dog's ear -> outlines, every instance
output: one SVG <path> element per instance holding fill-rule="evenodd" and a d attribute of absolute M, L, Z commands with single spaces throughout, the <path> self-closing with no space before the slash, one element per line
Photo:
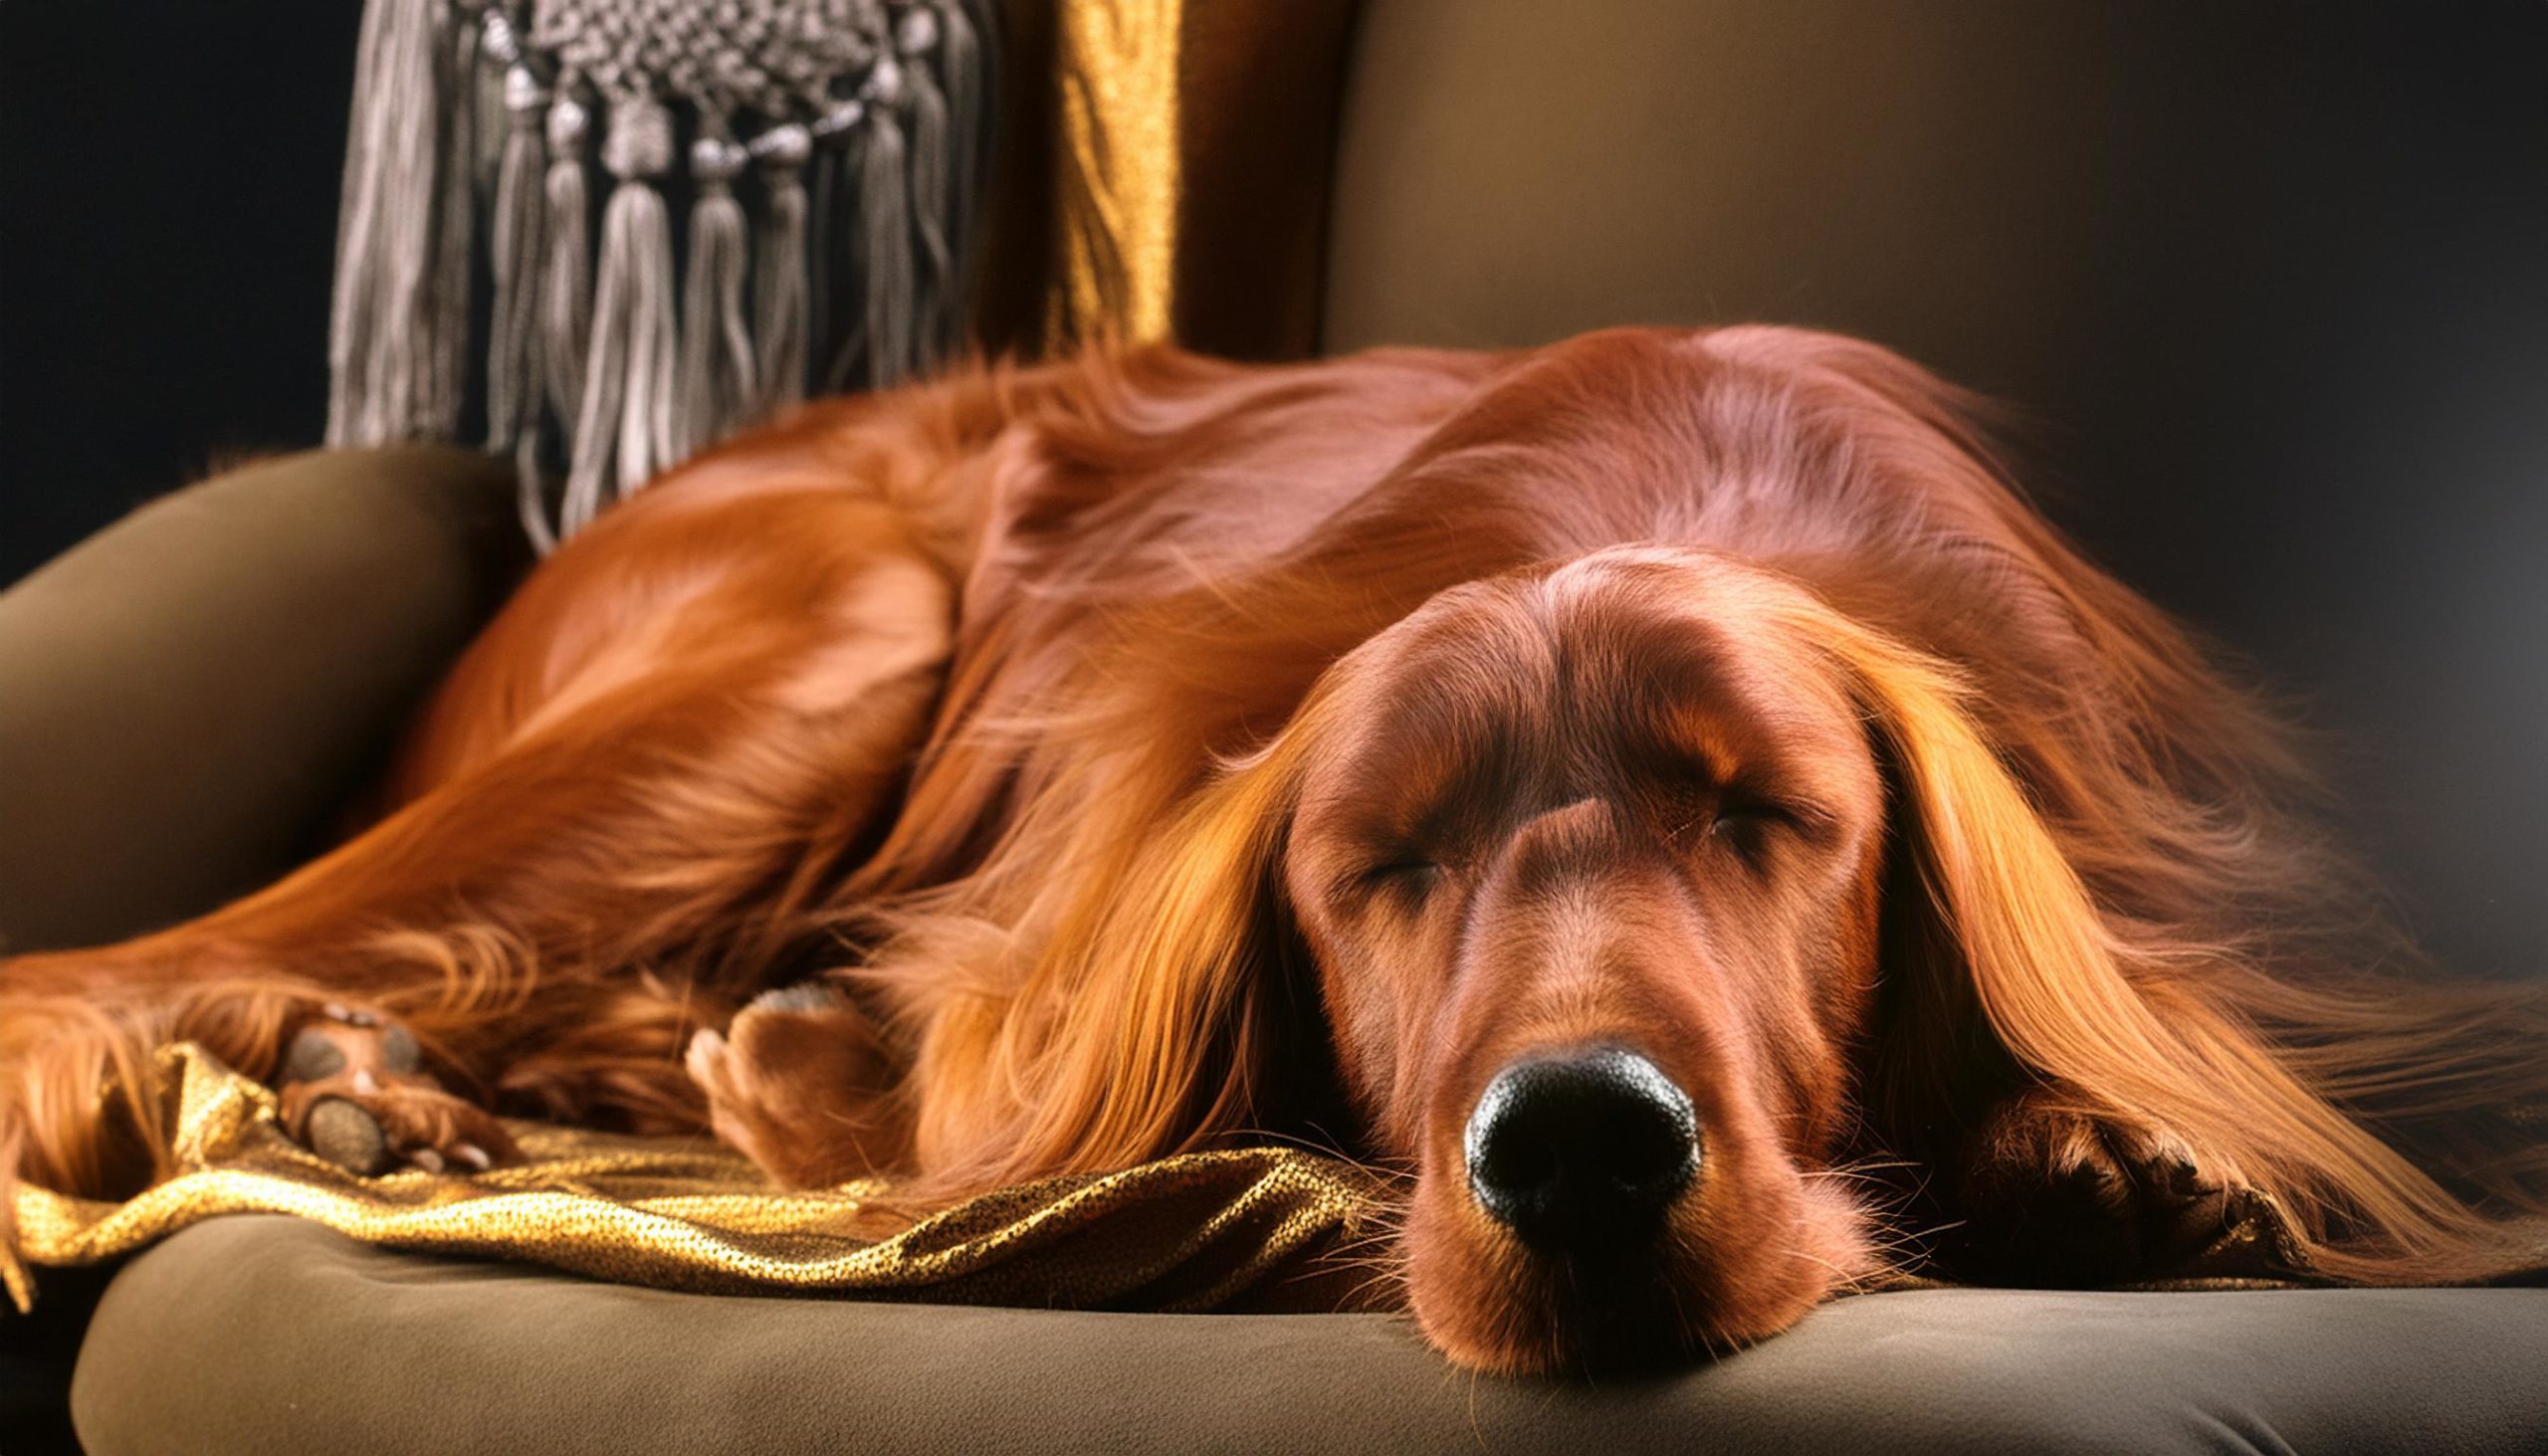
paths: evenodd
<path fill-rule="evenodd" d="M 2104 916 L 2062 849 L 2058 828 L 2039 814 L 1965 706 L 1963 688 L 1947 666 L 1832 613 L 1811 624 L 1846 668 L 1895 780 L 1893 818 L 1897 931 L 1886 972 L 1897 1016 L 1886 1034 L 1927 1043 L 1878 1049 L 1896 1085 L 1874 1090 L 1918 1101 L 1909 1079 L 1950 1080 L 1977 1056 L 2005 1058 L 2007 1074 L 2071 1112 L 2170 1131 L 2219 1171 L 2274 1196 L 2326 1272 L 2448 1266 L 2482 1234 L 2464 1206 L 2299 1077 L 2242 1000 L 2260 973 L 2229 947 L 2176 941 Z M 2340 1242 L 2378 1255 L 2358 1260 Z"/>
<path fill-rule="evenodd" d="M 1313 728 L 1298 720 L 1269 746 L 1153 817 L 1133 815 L 1089 858 L 1069 870 L 1073 882 L 1014 1001 L 986 1016 L 958 1071 L 978 1095 L 938 1099 L 970 1127 L 922 1131 L 946 1151 L 965 1147 L 975 1181 L 1000 1182 L 1061 1172 L 1110 1170 L 1187 1149 L 1264 1120 L 1297 1070 L 1286 1066 L 1300 1015 L 1298 938 L 1282 906 L 1281 863 Z"/>
<path fill-rule="evenodd" d="M 1963 1041 L 1979 1026 L 2025 1081 L 2052 1080 L 2130 1107 L 2163 1090 L 2134 1084 L 2177 1063 L 2175 1039 L 2119 968 L 2105 924 L 2043 821 L 1963 706 L 1963 691 L 1951 669 L 1853 625 L 1835 637 L 1891 780 L 1892 952 L 1911 963 L 1887 967 L 1909 1022 L 1924 1040 Z"/>

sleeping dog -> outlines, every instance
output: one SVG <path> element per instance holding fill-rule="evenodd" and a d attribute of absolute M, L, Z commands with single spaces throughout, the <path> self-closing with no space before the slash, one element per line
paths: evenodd
<path fill-rule="evenodd" d="M 706 454 L 612 511 L 543 563 L 458 665 L 404 743 L 375 823 L 282 883 L 192 923 L 126 943 L 0 965 L 0 1170 L 81 1193 L 127 1191 L 151 1177 L 149 1048 L 182 1037 L 283 1088 L 288 1126 L 356 1169 L 481 1166 L 511 1154 L 495 1111 L 644 1131 L 712 1129 L 781 1181 L 812 1186 L 882 1172 L 918 1204 L 1258 1137 L 1308 1137 L 1404 1177 L 1394 1269 L 1425 1337 L 1466 1366 L 1528 1371 L 1659 1360 L 1767 1337 L 1884 1265 L 1911 1224 L 1951 1223 L 1986 1273 L 2091 1281 L 2161 1268 L 2237 1194 L 2270 1198 L 2313 1274 L 2386 1283 L 2473 1277 L 2503 1261 L 2508 1217 L 2542 1210 L 2548 1161 L 2513 1110 L 2548 1098 L 2547 1013 L 2535 995 L 2433 984 L 2310 818 L 2311 785 L 2273 723 L 2168 618 L 2085 560 L 2022 501 L 1949 388 L 1873 345 L 1809 332 L 1617 330 L 1515 353 L 1385 351 L 1288 368 L 1237 367 L 1152 347 L 819 403 Z"/>

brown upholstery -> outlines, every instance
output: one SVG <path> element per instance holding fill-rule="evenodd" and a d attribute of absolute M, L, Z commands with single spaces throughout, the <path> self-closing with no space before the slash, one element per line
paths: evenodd
<path fill-rule="evenodd" d="M 1963 1291 L 1876 1295 L 1836 1303 L 1757 1351 L 1662 1378 L 1578 1385 L 1476 1378 L 1450 1371 L 1400 1324 L 1380 1316 L 1165 1316 L 708 1297 L 591 1284 L 510 1266 L 433 1262 L 386 1254 L 294 1219 L 244 1216 L 207 1222 L 134 1261 L 106 1295 L 79 1371 L 74 1408 L 92 1456 L 238 1452 L 269 1456 L 397 1451 L 709 1456 L 798 1452 L 1627 1452 L 2285 1451 L 2520 1453 L 2547 1434 L 2548 1290 L 2103 1295 Z"/>
<path fill-rule="evenodd" d="M 510 584 L 520 557 L 508 467 L 473 450 L 414 448 L 282 456 L 152 503 L 0 595 L 0 946 L 21 950 L 98 943 L 184 918 L 272 878 L 309 853 L 402 720 Z"/>

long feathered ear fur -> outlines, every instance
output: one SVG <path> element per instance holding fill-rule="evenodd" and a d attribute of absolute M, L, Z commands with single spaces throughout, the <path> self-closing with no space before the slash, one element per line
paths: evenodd
<path fill-rule="evenodd" d="M 1005 937 L 1026 963 L 1008 968 L 985 993 L 942 1006 L 931 1020 L 915 1078 L 932 1089 L 915 1134 L 920 1189 L 974 1190 L 1056 1173 L 1105 1171 L 1199 1146 L 1250 1124 L 1285 1078 L 1268 1063 L 1296 1012 L 1279 900 L 1279 857 L 1321 713 L 1311 706 L 1269 744 L 1188 793 L 1164 783 L 1145 793 L 1130 773 L 1101 796 L 1061 795 L 1104 819 L 1056 836 L 1048 908 L 1028 913 L 1026 933 Z"/>
<path fill-rule="evenodd" d="M 2278 980 L 2236 945 L 2202 942 L 2164 926 L 2125 921 L 2102 911 L 2065 855 L 2057 828 L 2038 813 L 1966 707 L 1966 688 L 1947 666 L 1817 605 L 1808 628 L 1845 667 L 1898 777 L 1897 848 L 1914 870 L 1931 964 L 1888 968 L 1926 983 L 1911 989 L 1929 1010 L 1915 1034 L 1956 1044 L 1911 1055 L 1935 1067 L 1973 1055 L 1980 1031 L 2004 1050 L 2020 1077 L 2080 1114 L 2166 1128 L 2218 1168 L 2274 1198 L 2316 1271 L 2346 1281 L 2401 1283 L 2480 1279 L 2537 1260 L 2544 1229 L 2519 1221 L 2548 1211 L 2540 1134 L 2519 1112 L 2548 1105 L 2548 1007 L 2528 989 L 2444 987 L 2358 977 L 2317 985 Z M 1952 1026 L 1961 1007 L 1977 1025 Z"/>

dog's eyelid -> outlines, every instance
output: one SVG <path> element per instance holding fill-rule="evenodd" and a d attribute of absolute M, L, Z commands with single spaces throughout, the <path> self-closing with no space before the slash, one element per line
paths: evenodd
<path fill-rule="evenodd" d="M 1348 875 L 1339 888 L 1339 902 L 1367 906 L 1393 905 L 1405 912 L 1414 912 L 1429 904 L 1446 873 L 1446 867 L 1430 860 L 1405 859 L 1377 864 Z"/>
<path fill-rule="evenodd" d="M 1450 868 L 1443 860 L 1412 846 L 1376 851 L 1346 866 L 1332 882 L 1333 892 L 1342 897 L 1365 896 L 1380 890 L 1394 888 L 1421 889 Z"/>
<path fill-rule="evenodd" d="M 1725 825 L 1729 822 L 1780 826 L 1810 835 L 1826 830 L 1833 822 L 1833 816 L 1819 805 L 1799 797 L 1762 792 L 1739 787 L 1730 787 L 1721 795 L 1713 817 L 1712 827 Z"/>
<path fill-rule="evenodd" d="M 1721 820 L 1742 818 L 1777 819 L 1796 817 L 1794 804 L 1788 799 L 1776 793 L 1738 782 L 1724 786 L 1717 794 L 1714 816 Z"/>

